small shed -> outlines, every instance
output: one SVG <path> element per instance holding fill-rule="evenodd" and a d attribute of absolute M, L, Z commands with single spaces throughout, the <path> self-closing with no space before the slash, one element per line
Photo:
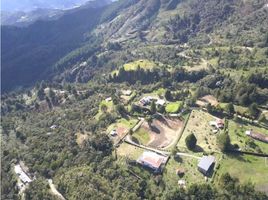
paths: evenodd
<path fill-rule="evenodd" d="M 49 129 L 53 129 L 52 130 L 57 128 L 57 125 L 53 125 L 49 127 L 51 128 Z"/>
<path fill-rule="evenodd" d="M 112 101 L 112 97 L 109 97 L 104 100 L 107 102 L 108 102 Z"/>
<path fill-rule="evenodd" d="M 162 99 L 158 99 L 156 102 L 156 105 L 164 106 L 166 102 L 166 101 Z"/>
<path fill-rule="evenodd" d="M 182 188 L 186 188 L 186 181 L 182 179 L 180 180 L 178 180 L 178 185 Z"/>
<path fill-rule="evenodd" d="M 215 157 L 210 155 L 208 156 L 203 156 L 200 160 L 198 164 L 198 170 L 204 174 L 205 175 L 209 174 L 208 173 L 212 168 L 215 162 Z"/>
<path fill-rule="evenodd" d="M 111 136 L 117 136 L 117 131 L 116 130 L 112 130 L 110 133 Z"/>
<path fill-rule="evenodd" d="M 132 91 L 130 90 L 122 90 L 122 94 L 126 96 L 130 96 L 132 93 Z"/>

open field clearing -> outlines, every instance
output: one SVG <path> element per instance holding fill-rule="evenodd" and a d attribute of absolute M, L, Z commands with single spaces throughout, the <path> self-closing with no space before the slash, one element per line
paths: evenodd
<path fill-rule="evenodd" d="M 268 168 L 268 159 L 263 157 L 259 157 L 247 155 L 243 156 L 236 154 L 228 156 L 227 156 L 220 162 L 220 166 L 217 172 L 216 179 L 216 180 L 223 174 L 227 172 L 232 176 L 238 178 L 239 178 L 240 182 L 245 184 L 249 182 L 255 184 L 256 189 L 267 193 L 268 195 L 268 184 L 267 180 Z"/>
<path fill-rule="evenodd" d="M 230 120 L 228 124 L 229 134 L 231 141 L 232 145 L 236 144 L 243 150 L 247 151 L 247 150 L 256 152 L 260 151 L 257 149 L 259 149 L 264 153 L 268 154 L 268 144 L 254 139 L 246 135 L 245 132 L 251 130 L 255 132 L 268 135 L 268 131 L 265 129 L 260 127 L 254 126 L 250 124 L 241 122 L 239 123 L 232 120 Z M 253 141 L 253 145 L 252 143 Z"/>
<path fill-rule="evenodd" d="M 107 129 L 107 131 L 108 135 L 111 131 L 115 130 L 117 134 L 118 135 L 111 137 L 115 140 L 113 141 L 119 141 L 134 125 L 135 127 L 135 125 L 138 121 L 137 119 L 133 119 L 127 120 L 123 118 L 121 119 L 120 119 L 115 123 L 111 124 Z"/>
<path fill-rule="evenodd" d="M 99 119 L 102 114 L 106 112 L 110 112 L 114 109 L 114 105 L 112 101 L 108 101 L 104 100 L 102 101 L 101 101 L 99 105 L 99 109 L 98 114 L 94 117 L 97 119 Z"/>
<path fill-rule="evenodd" d="M 182 106 L 183 102 L 181 101 L 176 101 L 178 102 L 174 102 L 168 103 L 166 107 L 165 108 L 166 112 L 169 113 L 177 113 L 180 109 Z"/>
<path fill-rule="evenodd" d="M 141 60 L 137 60 L 132 62 L 127 63 L 123 65 L 124 69 L 124 70 L 129 71 L 134 71 L 138 69 L 139 66 L 142 69 L 147 70 L 151 70 L 156 67 L 158 66 L 155 62 L 148 60 L 144 59 L 144 61 L 142 58 Z M 112 72 L 112 74 L 118 74 L 119 70 L 117 69 Z"/>
<path fill-rule="evenodd" d="M 199 160 L 195 158 L 188 157 L 182 156 L 176 156 L 174 159 L 172 156 L 166 166 L 164 173 L 164 179 L 167 185 L 167 187 L 172 188 L 175 186 L 173 185 L 178 185 L 178 180 L 185 180 L 186 182 L 186 187 L 187 187 L 192 184 L 197 183 L 205 183 L 205 176 L 203 176 L 201 172 L 199 172 L 197 167 Z M 177 168 L 178 169 L 183 170 L 185 171 L 184 175 L 180 177 L 176 173 Z"/>
<path fill-rule="evenodd" d="M 153 119 L 152 123 L 150 125 L 148 122 L 144 122 L 138 131 L 133 134 L 134 139 L 138 141 L 140 143 L 151 147 L 162 148 L 167 146 L 172 143 L 172 142 L 178 135 L 183 125 L 183 122 L 178 119 L 171 119 L 164 117 L 162 117 L 158 119 Z"/>
<path fill-rule="evenodd" d="M 139 60 L 125 64 L 124 65 L 124 69 L 127 71 L 133 70 L 137 70 L 138 66 L 139 67 L 146 70 L 150 70 L 154 68 L 155 66 L 156 68 L 156 63 L 153 62 L 148 60 Z"/>
<path fill-rule="evenodd" d="M 181 138 L 178 143 L 177 146 L 180 151 L 189 151 L 186 146 L 185 141 L 186 137 L 192 133 L 194 134 L 197 139 L 197 146 L 196 151 L 200 151 L 211 152 L 219 151 L 216 140 L 217 134 L 219 134 L 219 130 L 218 133 L 213 133 L 214 128 L 209 125 L 210 120 L 211 121 L 215 121 L 215 117 L 203 111 L 199 110 L 193 110 L 188 121 Z"/>
<path fill-rule="evenodd" d="M 83 142 L 87 140 L 89 138 L 89 134 L 85 133 L 78 132 L 77 134 L 76 132 L 76 137 L 77 137 L 76 141 L 79 146 L 82 146 Z"/>
<path fill-rule="evenodd" d="M 138 147 L 128 144 L 124 142 L 124 143 L 121 144 L 119 148 L 117 148 L 117 155 L 123 157 L 128 158 L 133 160 L 137 160 L 143 152 L 144 150 Z"/>
<path fill-rule="evenodd" d="M 199 63 L 195 64 L 192 66 L 182 66 L 188 71 L 197 71 L 204 70 L 208 69 L 208 61 L 204 59 L 202 59 Z"/>

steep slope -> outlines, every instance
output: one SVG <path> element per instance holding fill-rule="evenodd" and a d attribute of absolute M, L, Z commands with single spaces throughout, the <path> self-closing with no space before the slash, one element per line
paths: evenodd
<path fill-rule="evenodd" d="M 72 50 L 80 46 L 80 45 L 85 39 L 84 34 L 91 31 L 98 23 L 108 1 L 105 0 L 101 1 L 93 2 L 85 6 L 65 13 L 60 19 L 53 21 L 39 21 L 25 28 L 20 28 L 5 26 L 2 27 L 2 32 L 1 36 L 2 44 L 1 43 L 2 51 L 2 66 L 1 70 L 2 74 L 2 89 L 5 90 L 9 89 L 15 86 L 27 85 L 46 77 L 43 77 L 44 73 L 61 57 Z"/>
<path fill-rule="evenodd" d="M 134 59 L 153 57 L 158 62 L 166 62 L 166 64 L 177 65 L 183 60 L 177 56 L 182 45 L 186 43 L 188 47 L 224 46 L 233 45 L 249 47 L 263 47 L 266 34 L 268 30 L 268 7 L 265 0 L 256 1 L 252 0 L 216 0 L 203 1 L 199 0 L 121 0 L 104 7 L 99 7 L 104 3 L 98 0 L 98 7 L 92 8 L 91 6 L 70 11 L 58 20 L 51 22 L 38 22 L 25 29 L 10 27 L 3 27 L 2 34 L 2 46 L 3 52 L 2 59 L 3 89 L 7 90 L 22 85 L 29 85 L 38 80 L 50 78 L 59 81 L 66 81 L 87 82 L 99 67 L 108 67 L 112 68 Z"/>
<path fill-rule="evenodd" d="M 55 9 L 42 9 L 40 8 L 33 11 L 27 12 L 20 11 L 13 13 L 15 12 L 9 13 L 11 12 L 4 12 L 4 10 L 1 14 L 1 21 L 2 25 L 22 26 L 27 26 L 33 23 L 38 20 L 53 20 L 57 19 L 64 14 L 64 11 L 63 10 Z"/>

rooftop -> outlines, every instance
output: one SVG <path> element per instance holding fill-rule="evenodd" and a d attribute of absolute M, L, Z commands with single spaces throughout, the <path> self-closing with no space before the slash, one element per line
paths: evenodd
<path fill-rule="evenodd" d="M 153 152 L 146 151 L 138 158 L 137 162 L 143 165 L 148 165 L 156 169 L 158 169 L 161 165 L 162 164 L 166 162 L 167 161 L 167 157 L 163 156 Z"/>
<path fill-rule="evenodd" d="M 215 157 L 213 156 L 203 156 L 199 162 L 198 165 L 198 167 L 206 171 L 208 171 L 210 167 L 215 161 Z"/>
<path fill-rule="evenodd" d="M 23 181 L 21 182 L 27 183 L 28 181 L 28 183 L 32 181 L 29 177 L 22 169 L 20 165 L 15 165 L 14 170 L 17 175 L 19 175 L 19 178 Z"/>

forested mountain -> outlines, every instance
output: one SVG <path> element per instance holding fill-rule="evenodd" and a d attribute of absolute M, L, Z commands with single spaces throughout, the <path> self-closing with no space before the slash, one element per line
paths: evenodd
<path fill-rule="evenodd" d="M 107 41 L 120 44 L 122 55 L 127 50 L 146 45 L 159 44 L 159 45 L 180 44 L 187 43 L 195 47 L 209 44 L 226 45 L 230 44 L 250 47 L 265 46 L 264 42 L 267 31 L 267 5 L 265 0 L 251 1 L 234 1 L 230 0 L 226 1 L 221 0 L 215 1 L 200 1 L 196 0 L 188 1 L 170 1 L 166 0 L 134 1 L 127 0 L 115 2 L 109 6 L 106 6 L 108 2 L 103 0 L 101 1 L 91 2 L 87 6 L 67 12 L 57 20 L 48 22 L 40 21 L 26 28 L 2 27 L 2 58 L 3 90 L 7 91 L 18 86 L 29 86 L 38 80 L 52 78 L 48 75 L 55 66 L 60 64 L 67 59 L 68 64 L 64 62 L 64 70 L 58 70 L 57 73 L 51 73 L 54 77 L 60 73 L 61 75 L 67 69 L 74 69 L 78 61 L 90 59 L 96 61 L 95 57 L 100 53 L 107 53 L 106 50 Z M 88 66 L 85 73 L 80 72 L 84 77 L 74 75 L 66 78 L 68 80 L 88 81 L 92 73 L 92 68 L 98 65 L 95 61 Z M 91 40 L 98 41 L 98 52 L 95 51 L 94 55 L 88 52 L 92 44 Z M 69 63 L 70 55 L 73 60 Z M 102 65 L 108 62 L 103 61 Z"/>
<path fill-rule="evenodd" d="M 268 147 L 268 5 L 267 0 L 95 0 L 74 9 L 61 11 L 57 18 L 39 20 L 25 27 L 1 26 L 1 124 L 0 128 L 1 140 L 1 199 L 68 199 L 72 200 L 97 199 L 109 199 L 206 200 L 241 199 L 267 200 L 268 184 L 264 176 L 268 173 L 267 163 Z M 74 1 L 59 0 L 55 1 L 38 1 L 41 5 L 51 8 L 72 6 Z M 202 159 L 209 159 L 211 164 L 206 170 L 202 163 Z M 33 6 L 32 1 L 24 0 L 26 8 Z"/>
<path fill-rule="evenodd" d="M 104 0 L 90 3 L 88 5 L 66 12 L 60 19 L 52 21 L 39 21 L 27 27 L 23 28 L 8 26 L 2 26 L 2 32 L 1 37 L 2 41 L 1 45 L 2 49 L 2 82 L 3 90 L 9 89 L 15 86 L 19 86 L 28 85 L 34 83 L 35 81 L 48 78 L 48 74 L 46 73 L 53 65 L 60 58 L 74 49 L 79 47 L 82 43 L 86 41 L 86 33 L 89 33 L 99 22 L 102 14 L 108 1 Z"/>

